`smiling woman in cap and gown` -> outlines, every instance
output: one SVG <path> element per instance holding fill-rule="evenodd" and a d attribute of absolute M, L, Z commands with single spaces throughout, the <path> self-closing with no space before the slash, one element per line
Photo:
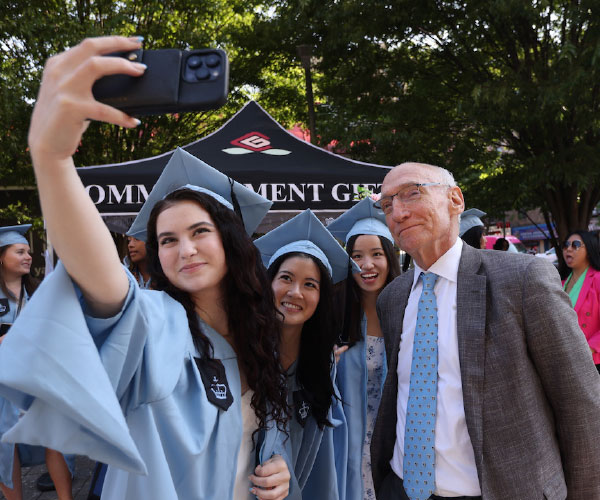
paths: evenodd
<path fill-rule="evenodd" d="M 333 309 L 333 285 L 347 278 L 350 261 L 345 251 L 310 210 L 306 210 L 254 242 L 260 251 L 272 282 L 275 304 L 280 314 L 282 335 L 280 351 L 281 363 L 287 374 L 288 402 L 292 408 L 293 416 L 289 423 L 290 438 L 286 447 L 286 456 L 290 457 L 292 466 L 291 491 L 295 497 L 314 500 L 334 500 L 346 498 L 345 478 L 347 455 L 345 445 L 335 450 L 333 444 L 333 429 L 344 436 L 347 431 L 338 392 L 335 386 L 335 368 L 332 352 L 336 337 L 335 315 Z"/>
<path fill-rule="evenodd" d="M 29 275 L 32 261 L 29 243 L 24 235 L 31 228 L 31 224 L 1 227 L 0 230 L 0 343 L 3 341 L 7 332 L 29 300 L 37 286 L 37 282 Z M 71 498 L 71 481 L 74 464 L 74 456 L 64 457 L 59 453 L 36 446 L 18 445 L 11 443 L 0 443 L 0 487 L 7 500 L 20 500 L 22 496 L 21 467 L 43 464 L 46 461 L 55 481 L 58 495 L 61 500 Z M 18 421 L 19 409 L 5 398 L 0 398 L 0 433 L 7 431 Z"/>
<path fill-rule="evenodd" d="M 346 252 L 360 268 L 360 272 L 347 281 L 344 321 L 342 340 L 347 347 L 339 349 L 336 380 L 339 388 L 348 425 L 348 445 L 349 449 L 348 472 L 348 488 L 354 499 L 375 499 L 371 472 L 370 443 L 382 389 L 387 370 L 383 337 L 375 309 L 376 301 L 381 290 L 399 274 L 399 262 L 393 246 L 393 239 L 385 223 L 383 212 L 374 206 L 372 198 L 365 198 L 332 222 L 327 228 L 332 234 L 346 244 Z"/>
<path fill-rule="evenodd" d="M 84 455 L 109 464 L 102 499 L 246 499 L 254 495 L 261 499 L 282 499 L 287 495 L 289 480 L 288 464 L 276 453 L 281 450 L 288 413 L 283 375 L 277 359 L 278 325 L 270 287 L 258 253 L 247 234 L 255 229 L 271 203 L 181 150 L 176 150 L 129 232 L 138 239 L 147 239 L 151 271 L 157 290 L 143 290 L 121 264 L 110 234 L 78 178 L 71 157 L 90 118 L 132 127 L 137 122 L 120 111 L 92 100 L 91 86 L 97 78 L 111 73 L 142 74 L 144 67 L 121 58 L 100 57 L 104 54 L 140 48 L 138 38 L 111 37 L 87 40 L 48 62 L 32 119 L 29 142 L 47 228 L 62 264 L 44 281 L 0 349 L 0 393 L 25 411 L 16 425 L 2 436 L 3 442 L 24 442 Z M 252 449 L 257 429 L 271 431 Z M 232 209 L 239 207 L 244 223 Z"/>

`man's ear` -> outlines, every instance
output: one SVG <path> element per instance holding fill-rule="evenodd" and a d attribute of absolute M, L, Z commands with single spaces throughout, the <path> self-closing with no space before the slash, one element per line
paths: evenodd
<path fill-rule="evenodd" d="M 457 186 L 453 186 L 449 188 L 449 206 L 451 215 L 456 215 L 461 214 L 464 210 L 465 205 L 464 202 L 464 198 L 461 189 Z"/>

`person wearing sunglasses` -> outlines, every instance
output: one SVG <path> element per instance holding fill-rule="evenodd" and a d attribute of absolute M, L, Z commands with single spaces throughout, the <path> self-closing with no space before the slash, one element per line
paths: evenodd
<path fill-rule="evenodd" d="M 596 367 L 600 373 L 600 246 L 597 235 L 587 231 L 573 231 L 563 243 L 562 248 L 563 256 L 566 264 L 572 271 L 563 283 L 564 290 L 568 293 L 572 304 L 577 313 L 580 327 L 585 335 L 591 350 Z"/>

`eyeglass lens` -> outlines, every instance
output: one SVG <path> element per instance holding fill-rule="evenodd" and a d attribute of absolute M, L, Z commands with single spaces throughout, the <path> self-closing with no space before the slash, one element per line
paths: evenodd
<path fill-rule="evenodd" d="M 569 242 L 570 241 L 565 241 L 563 244 L 563 249 L 568 249 L 570 245 L 574 250 L 575 250 L 579 249 L 582 245 L 582 242 L 578 240 L 576 240 Z"/>
<path fill-rule="evenodd" d="M 411 203 L 418 200 L 421 194 L 420 189 L 421 184 L 413 184 L 406 187 L 400 190 L 395 194 L 390 196 L 382 197 L 379 201 L 374 204 L 376 208 L 380 208 L 386 213 L 390 211 L 392 207 L 393 202 L 393 198 L 397 197 L 401 202 L 406 203 Z"/>

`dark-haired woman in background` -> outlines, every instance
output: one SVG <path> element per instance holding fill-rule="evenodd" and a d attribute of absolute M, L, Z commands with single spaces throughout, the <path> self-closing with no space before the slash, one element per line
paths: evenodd
<path fill-rule="evenodd" d="M 486 245 L 485 232 L 485 228 L 483 223 L 480 218 L 486 215 L 486 213 L 476 208 L 471 208 L 463 212 L 460 217 L 459 235 L 463 240 L 464 242 L 477 249 L 485 249 Z"/>
<path fill-rule="evenodd" d="M 24 234 L 31 226 L 31 224 L 0 228 L 0 343 L 3 341 L 7 332 L 29 300 L 38 285 L 37 280 L 33 279 L 30 273 L 32 260 L 29 243 Z M 7 500 L 22 500 L 21 466 L 39 465 L 45 461 L 53 479 L 59 500 L 67 500 L 72 498 L 71 493 L 72 474 L 62 454 L 52 450 L 36 446 L 16 445 L 8 443 L 0 443 L 0 487 Z M 0 397 L 0 435 L 15 425 L 19 417 L 19 409 L 6 399 Z M 73 461 L 70 456 L 69 463 L 72 469 Z"/>
<path fill-rule="evenodd" d="M 149 289 L 151 282 L 150 272 L 148 268 L 148 262 L 145 244 L 145 242 L 132 236 L 127 236 L 127 248 L 128 254 L 124 262 L 128 267 L 129 270 L 137 280 L 141 288 Z"/>
<path fill-rule="evenodd" d="M 343 342 L 349 346 L 346 352 L 341 353 L 346 347 L 340 348 L 336 380 L 339 388 L 348 425 L 348 498 L 363 499 L 375 499 L 371 473 L 370 442 L 386 373 L 384 341 L 376 310 L 376 302 L 381 290 L 399 274 L 399 262 L 394 249 L 392 237 L 387 227 L 383 213 L 375 207 L 372 198 L 366 198 L 331 223 L 327 228 L 332 234 L 346 243 L 346 252 L 360 268 L 360 272 L 347 281 Z"/>
<path fill-rule="evenodd" d="M 2 437 L 10 442 L 41 442 L 52 448 L 82 454 L 109 464 L 102 499 L 232 499 L 280 500 L 287 496 L 290 476 L 285 461 L 276 454 L 284 436 L 288 412 L 283 375 L 278 361 L 279 327 L 269 281 L 250 236 L 272 203 L 181 150 L 175 151 L 133 224 L 136 239 L 146 239 L 154 290 L 143 290 L 121 264 L 113 240 L 77 175 L 72 157 L 91 118 L 130 128 L 140 123 L 122 112 L 94 100 L 91 89 L 95 80 L 110 74 L 143 75 L 146 66 L 105 54 L 141 49 L 141 39 L 114 36 L 87 40 L 48 61 L 30 125 L 29 142 L 44 218 L 61 263 L 42 284 L 0 348 L 0 392 L 25 410 L 18 423 Z M 281 429 L 281 441 L 259 442 L 260 429 Z"/>
<path fill-rule="evenodd" d="M 334 382 L 333 346 L 336 340 L 335 317 L 333 309 L 333 284 L 347 278 L 349 260 L 344 250 L 309 209 L 254 242 L 260 251 L 272 282 L 275 304 L 280 314 L 282 336 L 280 350 L 281 364 L 287 375 L 288 401 L 294 412 L 289 424 L 290 434 L 288 453 L 292 466 L 291 492 L 300 490 L 303 498 L 313 500 L 328 500 L 345 499 L 346 449 L 334 451 L 332 428 L 336 425 L 338 432 L 346 432 L 345 421 Z"/>
<path fill-rule="evenodd" d="M 580 327 L 585 335 L 593 355 L 594 362 L 600 373 L 600 247 L 597 235 L 587 231 L 574 231 L 567 237 L 562 246 L 563 255 L 566 265 L 570 268 L 571 272 L 564 282 L 564 290 L 568 293 L 578 317 Z"/>

